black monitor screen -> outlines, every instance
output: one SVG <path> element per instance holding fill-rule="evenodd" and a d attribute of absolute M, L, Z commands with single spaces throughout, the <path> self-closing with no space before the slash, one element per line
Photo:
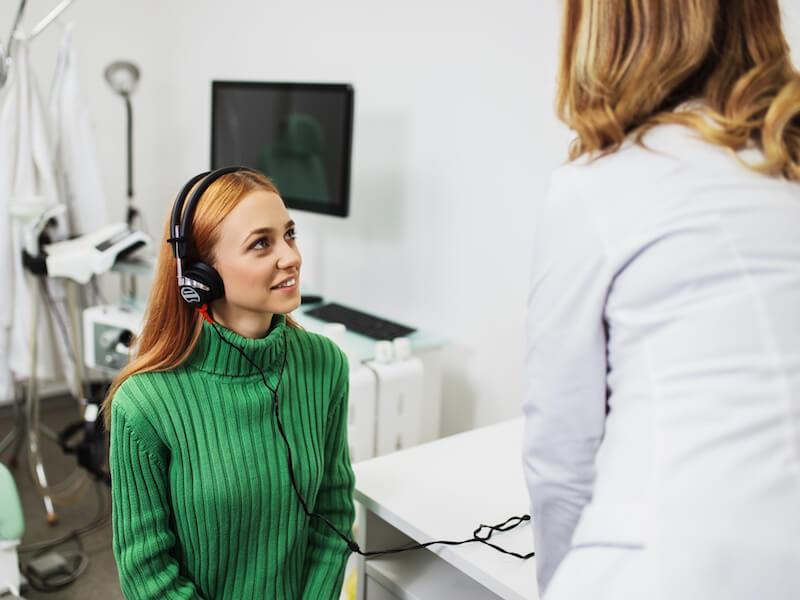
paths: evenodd
<path fill-rule="evenodd" d="M 243 165 L 260 170 L 273 180 L 288 207 L 344 217 L 348 215 L 353 106 L 353 87 L 346 84 L 274 83 L 213 81 L 212 86 L 212 132 L 211 169 L 232 165 Z"/>

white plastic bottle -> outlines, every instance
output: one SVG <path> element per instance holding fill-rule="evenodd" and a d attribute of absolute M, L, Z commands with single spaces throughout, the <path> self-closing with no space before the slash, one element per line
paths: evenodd
<path fill-rule="evenodd" d="M 376 375 L 355 357 L 350 356 L 349 360 L 350 364 L 350 376 L 348 416 L 348 433 L 351 461 L 356 462 L 374 457 L 376 453 L 376 424 L 377 382 Z"/>
<path fill-rule="evenodd" d="M 375 359 L 366 364 L 377 376 L 377 413 L 376 454 L 380 455 L 416 445 L 421 442 L 421 426 L 422 404 L 424 396 L 424 367 L 422 361 L 411 354 L 410 343 L 407 338 L 399 338 L 393 342 L 376 342 Z"/>
<path fill-rule="evenodd" d="M 349 365 L 348 425 L 348 443 L 351 462 L 356 462 L 374 457 L 376 450 L 375 443 L 376 421 L 377 382 L 375 373 L 364 366 L 359 357 L 351 351 L 346 342 L 346 329 L 344 325 L 336 323 L 329 323 L 323 329 L 323 333 L 333 341 L 347 354 Z"/>

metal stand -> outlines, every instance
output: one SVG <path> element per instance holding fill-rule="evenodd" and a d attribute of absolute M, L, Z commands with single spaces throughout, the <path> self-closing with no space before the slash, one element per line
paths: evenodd
<path fill-rule="evenodd" d="M 54 485 L 49 485 L 40 449 L 40 434 L 56 443 L 59 437 L 51 430 L 40 424 L 40 397 L 38 392 L 37 375 L 38 337 L 43 280 L 31 274 L 26 274 L 33 303 L 30 336 L 29 342 L 31 350 L 30 376 L 25 387 L 24 400 L 20 400 L 22 384 L 17 383 L 14 403 L 15 427 L 0 443 L 0 454 L 13 444 L 13 452 L 10 463 L 14 467 L 19 463 L 19 457 L 23 444 L 27 439 L 29 473 L 43 501 L 47 516 L 47 522 L 52 525 L 58 521 L 55 505 L 70 505 L 80 499 L 91 482 L 83 470 L 77 467 L 64 482 Z M 78 399 L 78 407 L 81 418 L 87 401 L 83 397 L 83 371 L 80 357 L 76 286 L 75 282 L 67 281 L 66 286 L 70 327 L 71 331 L 70 340 L 74 356 L 75 384 L 71 391 L 74 398 Z"/>

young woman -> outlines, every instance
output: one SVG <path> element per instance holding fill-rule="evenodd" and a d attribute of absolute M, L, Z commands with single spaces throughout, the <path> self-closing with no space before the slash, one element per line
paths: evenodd
<path fill-rule="evenodd" d="M 532 503 L 539 586 L 546 600 L 580 599 L 787 600 L 800 597 L 800 82 L 782 28 L 778 0 L 565 0 L 558 106 L 561 119 L 577 134 L 568 163 L 553 175 L 537 238 L 529 305 L 525 467 Z"/>
<path fill-rule="evenodd" d="M 246 170 L 220 175 L 199 198 L 185 238 L 188 244 L 182 271 L 201 260 L 218 272 L 225 289 L 203 315 L 187 303 L 188 293 L 178 286 L 172 243 L 163 244 L 135 357 L 116 380 L 103 407 L 110 426 L 114 549 L 122 589 L 127 599 L 338 599 L 349 550 L 346 543 L 316 518 L 310 521 L 293 489 L 289 471 L 287 449 L 273 414 L 275 400 L 285 429 L 298 488 L 307 505 L 347 534 L 354 520 L 352 496 L 354 482 L 347 445 L 348 367 L 344 354 L 328 339 L 303 331 L 287 315 L 299 305 L 301 258 L 296 245 L 294 226 L 274 185 L 262 175 Z M 165 240 L 175 235 L 167 222 Z"/>

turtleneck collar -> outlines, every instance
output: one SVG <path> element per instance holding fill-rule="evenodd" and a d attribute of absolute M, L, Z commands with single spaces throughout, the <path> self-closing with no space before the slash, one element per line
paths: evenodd
<path fill-rule="evenodd" d="M 259 371 L 253 366 L 234 348 L 221 340 L 213 325 L 203 319 L 202 331 L 196 346 L 185 363 L 188 367 L 216 375 L 234 377 L 243 377 L 259 375 Z M 216 326 L 224 338 L 237 346 L 257 365 L 263 369 L 266 374 L 279 368 L 284 354 L 284 333 L 286 325 L 285 315 L 274 314 L 268 333 L 262 338 L 247 338 L 218 324 Z"/>

